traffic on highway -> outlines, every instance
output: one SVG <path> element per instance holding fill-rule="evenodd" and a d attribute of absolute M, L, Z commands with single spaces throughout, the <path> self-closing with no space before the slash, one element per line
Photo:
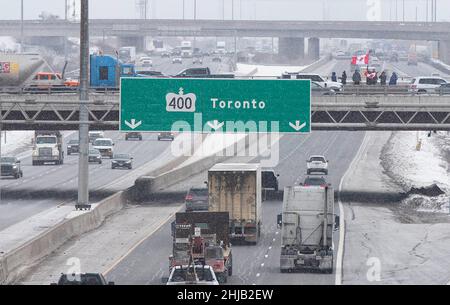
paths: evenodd
<path fill-rule="evenodd" d="M 259 21 L 241 6 L 239 24 L 233 7 L 229 17 L 226 2 L 220 16 L 211 17 L 237 28 L 233 38 L 207 28 L 207 20 L 183 11 L 183 18 L 165 16 L 163 12 L 145 2 L 110 4 L 117 11 L 136 10 L 127 20 L 137 24 L 136 29 L 124 27 L 122 34 L 104 28 L 102 38 L 90 32 L 89 13 L 107 20 L 115 17 L 84 0 L 56 12 L 34 11 L 33 23 L 22 24 L 21 36 L 0 37 L 0 285 L 130 285 L 167 286 L 172 301 L 216 302 L 225 300 L 266 302 L 280 298 L 286 286 L 319 285 L 450 285 L 450 42 L 431 30 L 429 40 L 423 41 L 408 36 L 389 39 L 374 31 L 355 32 L 336 20 L 336 30 L 310 38 L 311 31 L 300 33 L 286 30 L 285 36 L 273 37 L 273 33 L 251 30 Z M 49 22 L 60 22 L 67 30 L 72 23 L 80 24 L 79 36 L 35 30 Z M 148 32 L 145 22 L 151 9 L 153 19 L 164 19 L 167 26 L 153 29 L 152 36 L 134 33 L 139 29 Z M 331 21 L 335 4 L 324 1 L 323 15 L 310 18 Z M 427 6 L 425 23 L 435 24 L 437 3 Z M 401 22 L 381 13 L 368 16 L 370 22 Z M 191 19 L 200 23 L 194 30 L 170 22 Z M 341 5 L 361 15 L 376 8 Z M 418 6 L 414 20 L 402 20 L 403 25 L 418 25 Z M 290 3 L 291 10 L 312 6 Z M 450 17 L 443 14 L 441 23 L 448 26 Z M 212 3 L 202 8 L 215 15 Z M 272 9 L 273 20 L 278 20 L 276 9 Z"/>

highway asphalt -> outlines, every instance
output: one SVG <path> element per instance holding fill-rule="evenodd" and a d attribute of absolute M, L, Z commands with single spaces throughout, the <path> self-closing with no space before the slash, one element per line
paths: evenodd
<path fill-rule="evenodd" d="M 281 201 L 263 201 L 263 225 L 261 239 L 257 246 L 233 246 L 234 269 L 234 274 L 229 280 L 229 284 L 334 284 L 335 275 L 315 274 L 306 273 L 284 274 L 279 273 L 280 237 L 279 231 L 276 227 L 276 215 L 281 212 Z M 340 131 L 330 132 L 318 131 L 307 135 L 284 135 L 280 141 L 280 161 L 274 169 L 280 176 L 280 187 L 297 184 L 303 181 L 306 169 L 306 159 L 313 154 L 324 154 L 330 159 L 330 175 L 326 178 L 334 187 L 338 187 L 341 178 L 356 154 L 365 132 L 344 132 Z M 168 276 L 168 257 L 171 253 L 172 245 L 170 234 L 170 220 L 141 244 L 107 274 L 108 278 L 118 284 L 159 284 L 162 276 Z M 338 234 L 335 234 L 335 245 L 338 241 Z M 339 214 L 337 204 L 334 211 Z M 250 162 L 256 162 L 259 160 L 255 159 Z"/>

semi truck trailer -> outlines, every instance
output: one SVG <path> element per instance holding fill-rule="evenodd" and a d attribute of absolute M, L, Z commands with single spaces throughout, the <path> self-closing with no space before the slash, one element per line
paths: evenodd
<path fill-rule="evenodd" d="M 333 260 L 334 256 L 332 243 L 335 219 L 334 210 L 334 193 L 332 188 L 328 185 L 324 186 L 301 186 L 285 187 L 284 192 L 282 214 L 278 216 L 278 223 L 281 224 L 281 245 L 280 270 L 282 273 L 295 271 L 312 270 L 328 273 L 333 273 Z"/>
<path fill-rule="evenodd" d="M 247 243 L 256 244 L 259 240 L 261 232 L 262 221 L 261 188 L 261 169 L 259 164 L 236 164 L 220 163 L 213 166 L 208 172 L 208 210 L 211 212 L 228 212 L 230 217 L 229 232 L 230 239 L 236 241 L 242 241 Z"/>

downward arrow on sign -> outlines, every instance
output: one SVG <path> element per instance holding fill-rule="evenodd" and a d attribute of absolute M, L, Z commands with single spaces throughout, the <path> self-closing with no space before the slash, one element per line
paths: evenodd
<path fill-rule="evenodd" d="M 136 120 L 135 119 L 131 119 L 131 123 L 127 121 L 125 121 L 125 124 L 129 127 L 134 130 L 135 128 L 139 127 L 142 123 L 142 121 L 140 121 L 136 123 Z"/>
<path fill-rule="evenodd" d="M 306 122 L 302 124 L 299 123 L 301 122 L 297 120 L 296 122 L 295 120 L 295 126 L 293 123 L 289 122 L 289 125 L 294 129 L 297 131 L 299 131 L 306 126 Z"/>
<path fill-rule="evenodd" d="M 216 130 L 222 127 L 224 124 L 223 122 L 219 123 L 218 120 L 214 120 L 213 123 L 209 122 L 207 123 L 209 127 L 210 126 L 212 129 Z"/>

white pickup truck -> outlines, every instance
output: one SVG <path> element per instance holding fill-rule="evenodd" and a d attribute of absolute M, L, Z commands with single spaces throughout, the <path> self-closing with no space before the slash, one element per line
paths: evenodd
<path fill-rule="evenodd" d="M 306 161 L 307 163 L 307 173 L 308 175 L 314 172 L 317 173 L 322 173 L 326 175 L 328 175 L 328 161 L 324 156 L 318 155 L 313 155 Z"/>

